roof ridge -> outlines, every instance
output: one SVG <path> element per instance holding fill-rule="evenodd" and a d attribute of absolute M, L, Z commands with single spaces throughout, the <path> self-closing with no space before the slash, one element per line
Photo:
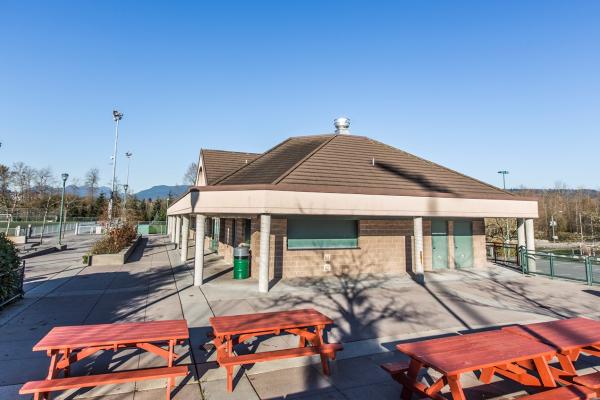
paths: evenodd
<path fill-rule="evenodd" d="M 293 138 L 289 137 L 287 139 L 279 143 L 270 149 L 264 152 L 254 159 L 237 169 L 221 177 L 216 181 L 212 185 L 217 185 L 223 181 L 236 173 L 252 164 L 258 160 L 262 158 L 267 154 L 281 146 L 285 143 L 289 142 L 289 141 Z"/>
<path fill-rule="evenodd" d="M 316 153 L 332 141 L 339 135 L 336 134 L 330 134 L 330 137 L 310 152 L 299 161 L 281 175 L 272 182 L 272 184 L 277 184 L 290 174 L 301 165 L 310 158 Z M 326 135 L 312 135 L 315 136 L 328 136 Z M 310 137 L 309 135 L 304 137 Z"/>
<path fill-rule="evenodd" d="M 384 146 L 401 152 L 417 159 L 423 161 L 427 163 L 441 168 L 452 173 L 458 174 L 463 177 L 477 182 L 486 186 L 494 189 L 514 197 L 516 197 L 514 193 L 507 191 L 488 183 L 472 177 L 452 169 L 442 165 L 429 160 L 425 159 L 403 150 L 398 148 L 368 137 L 364 137 L 367 139 Z"/>
<path fill-rule="evenodd" d="M 219 149 L 212 149 L 202 148 L 201 151 L 207 151 L 224 152 L 228 153 L 245 154 L 253 154 L 260 155 L 261 153 L 250 152 L 240 151 L 223 150 Z"/>

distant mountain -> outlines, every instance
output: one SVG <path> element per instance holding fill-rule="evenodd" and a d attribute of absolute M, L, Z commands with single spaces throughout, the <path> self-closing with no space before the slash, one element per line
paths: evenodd
<path fill-rule="evenodd" d="M 80 197 L 85 197 L 89 195 L 89 188 L 85 186 L 68 185 L 65 189 L 65 193 L 76 195 Z M 110 188 L 105 186 L 95 188 L 94 192 L 94 196 L 99 196 L 102 192 L 106 197 L 110 197 Z"/>
<path fill-rule="evenodd" d="M 146 199 L 167 198 L 170 193 L 172 197 L 177 197 L 182 194 L 188 189 L 188 185 L 176 185 L 172 186 L 164 185 L 157 185 L 139 192 L 134 195 L 137 198 L 141 200 Z"/>

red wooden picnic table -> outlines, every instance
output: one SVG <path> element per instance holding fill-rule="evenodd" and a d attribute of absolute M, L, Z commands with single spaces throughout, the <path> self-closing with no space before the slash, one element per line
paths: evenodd
<path fill-rule="evenodd" d="M 447 384 L 450 388 L 453 399 L 466 399 L 459 379 L 463 373 L 481 370 L 480 380 L 484 383 L 489 383 L 495 373 L 526 385 L 534 386 L 557 387 L 546 360 L 557 352 L 553 347 L 507 331 L 496 330 L 427 340 L 397 345 L 397 349 L 411 358 L 410 364 L 406 373 L 399 374 L 395 377 L 403 384 L 402 399 L 409 400 L 413 391 L 433 399 L 445 399 L 439 393 Z M 431 367 L 443 375 L 429 387 L 418 381 L 418 374 L 421 368 Z M 536 371 L 539 377 L 530 374 L 529 368 Z M 527 362 L 527 368 L 523 367 L 523 362 Z"/>
<path fill-rule="evenodd" d="M 334 323 L 331 319 L 314 309 L 301 309 L 297 310 L 228 316 L 219 316 L 210 318 L 210 323 L 213 329 L 213 342 L 215 346 L 219 365 L 226 368 L 227 376 L 227 390 L 231 392 L 233 388 L 233 369 L 235 365 L 253 364 L 257 362 L 288 358 L 315 355 L 320 355 L 323 370 L 325 374 L 329 374 L 327 359 L 335 359 L 335 352 L 342 349 L 342 344 L 325 344 L 323 340 L 323 332 L 326 327 Z M 299 336 L 299 343 L 297 348 L 278 350 L 251 354 L 235 355 L 233 351 L 234 346 L 252 338 L 268 335 L 278 335 L 282 333 L 293 334 Z"/>
<path fill-rule="evenodd" d="M 51 380 L 63 372 L 65 377 L 69 377 L 71 365 L 102 350 L 112 350 L 117 351 L 118 349 L 136 347 L 155 354 L 167 360 L 168 367 L 173 367 L 173 362 L 178 356 L 174 351 L 175 344 L 189 338 L 186 320 L 168 320 L 159 321 L 90 325 L 55 327 L 33 347 L 33 351 L 46 351 L 51 360 L 46 380 Z M 169 390 L 174 382 L 174 378 L 169 378 L 169 384 L 167 388 L 167 398 L 169 395 Z M 103 378 L 99 378 L 99 385 Z M 160 347 L 166 345 L 167 349 Z M 108 380 L 110 375 L 106 374 Z"/>
<path fill-rule="evenodd" d="M 568 319 L 523 325 L 519 325 L 504 327 L 503 330 L 547 344 L 553 347 L 557 350 L 556 356 L 560 364 L 561 369 L 553 367 L 550 368 L 554 378 L 562 383 L 570 383 L 562 378 L 576 376 L 577 372 L 573 364 L 582 352 L 588 354 L 600 357 L 600 321 L 584 318 L 572 318 Z"/>

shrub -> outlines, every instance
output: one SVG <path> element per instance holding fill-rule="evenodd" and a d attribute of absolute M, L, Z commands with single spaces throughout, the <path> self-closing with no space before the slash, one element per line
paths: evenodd
<path fill-rule="evenodd" d="M 91 250 L 91 254 L 114 254 L 119 252 L 131 244 L 131 242 L 135 239 L 137 235 L 135 227 L 132 225 L 127 224 L 122 226 L 111 229 L 105 236 L 94 244 Z"/>
<path fill-rule="evenodd" d="M 7 239 L 4 233 L 0 233 L 0 304 L 21 292 L 21 278 L 19 270 L 21 263 L 16 249 L 13 243 Z"/>

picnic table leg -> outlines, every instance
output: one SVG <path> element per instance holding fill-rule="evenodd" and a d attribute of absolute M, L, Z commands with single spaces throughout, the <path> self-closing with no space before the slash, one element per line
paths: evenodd
<path fill-rule="evenodd" d="M 561 353 L 557 354 L 557 358 L 561 366 L 562 370 L 571 375 L 577 375 L 577 373 L 572 361 L 570 354 L 559 354 Z"/>
<path fill-rule="evenodd" d="M 321 362 L 322 366 L 323 372 L 326 376 L 330 376 L 330 372 L 328 364 L 328 358 L 326 354 L 320 353 Z M 317 337 L 316 342 L 317 340 L 317 346 L 321 346 L 323 343 L 323 326 L 317 326 L 316 329 Z"/>
<path fill-rule="evenodd" d="M 490 368 L 486 368 L 482 369 L 481 374 L 479 378 L 480 381 L 485 384 L 489 384 L 493 378 L 495 370 L 495 368 L 493 367 L 488 367 Z"/>
<path fill-rule="evenodd" d="M 453 400 L 466 400 L 460 379 L 460 375 L 450 375 L 452 376 L 448 376 L 448 384 L 450 388 Z"/>
<path fill-rule="evenodd" d="M 544 357 L 540 357 L 533 359 L 534 365 L 535 363 L 536 368 L 541 380 L 544 387 L 557 387 L 556 383 L 552 375 L 549 365 Z"/>
<path fill-rule="evenodd" d="M 170 340 L 169 343 L 169 350 L 168 367 L 172 367 L 173 365 L 175 340 Z M 166 396 L 166 400 L 170 400 L 171 398 L 171 391 L 175 383 L 175 378 L 168 378 L 167 385 Z"/>
<path fill-rule="evenodd" d="M 64 375 L 65 377 L 69 377 L 70 373 L 70 358 L 71 354 L 70 349 L 66 349 L 63 353 L 63 360 L 64 358 L 67 362 L 67 364 L 64 368 Z"/>
<path fill-rule="evenodd" d="M 419 371 L 422 367 L 422 363 L 416 360 L 411 359 L 407 373 L 407 377 L 409 382 L 416 383 Z M 410 400 L 413 392 L 411 388 L 406 385 L 403 385 L 402 394 L 402 400 Z"/>
<path fill-rule="evenodd" d="M 227 380 L 227 391 L 232 393 L 233 389 L 233 366 L 226 366 Z M 226 356 L 228 357 L 232 356 L 233 350 L 233 339 L 231 335 L 228 335 L 224 338 L 226 342 Z"/>
<path fill-rule="evenodd" d="M 51 356 L 50 361 L 50 363 L 48 372 L 46 380 L 50 380 L 52 379 L 56 376 L 57 372 L 57 360 L 59 353 L 58 351 L 52 350 L 54 351 L 50 351 L 47 353 Z M 46 399 L 50 400 L 51 396 L 51 392 L 45 392 L 43 393 L 39 393 L 42 399 Z M 40 398 L 37 395 L 36 393 L 36 400 Z"/>

